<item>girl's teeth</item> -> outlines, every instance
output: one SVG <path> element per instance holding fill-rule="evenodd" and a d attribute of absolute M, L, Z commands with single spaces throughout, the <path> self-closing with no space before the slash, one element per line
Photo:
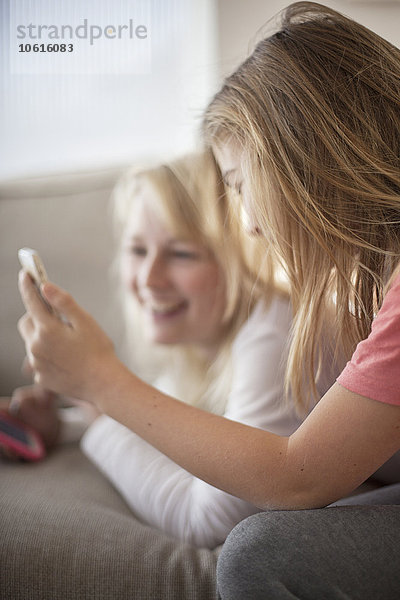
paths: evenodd
<path fill-rule="evenodd" d="M 175 304 L 151 305 L 151 310 L 154 312 L 161 314 L 166 314 L 174 311 L 180 307 L 182 305 L 179 303 L 173 303 Z"/>

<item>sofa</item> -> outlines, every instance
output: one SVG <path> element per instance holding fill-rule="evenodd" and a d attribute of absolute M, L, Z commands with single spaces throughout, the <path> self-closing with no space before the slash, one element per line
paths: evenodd
<path fill-rule="evenodd" d="M 138 521 L 113 487 L 81 452 L 77 444 L 67 444 L 52 451 L 43 461 L 32 464 L 0 460 L 0 599 L 5 600 L 108 600 L 210 600 L 216 598 L 215 570 L 219 547 L 214 550 L 193 548 Z M 41 254 L 51 279 L 71 292 L 84 307 L 93 314 L 118 347 L 123 337 L 123 326 L 114 303 L 110 276 L 115 248 L 109 201 L 111 191 L 124 166 L 109 169 L 29 178 L 0 183 L 0 268 L 2 276 L 0 312 L 0 395 L 7 397 L 15 387 L 29 383 L 20 371 L 25 349 L 16 329 L 17 320 L 24 312 L 17 288 L 17 248 L 30 245 Z"/>
<path fill-rule="evenodd" d="M 194 548 L 139 522 L 113 487 L 83 455 L 78 446 L 71 444 L 58 449 L 41 462 L 34 464 L 15 464 L 4 461 L 0 463 L 0 599 L 5 600 L 134 600 L 211 600 L 216 598 L 215 572 L 219 548 L 214 550 Z"/>

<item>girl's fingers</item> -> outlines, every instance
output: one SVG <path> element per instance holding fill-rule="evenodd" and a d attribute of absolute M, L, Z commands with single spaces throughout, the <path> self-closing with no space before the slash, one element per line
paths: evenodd
<path fill-rule="evenodd" d="M 31 317 L 28 313 L 25 313 L 19 320 L 17 326 L 20 334 L 24 340 L 25 342 L 31 336 L 34 331 L 34 325 L 33 321 Z M 29 361 L 27 357 L 28 363 Z"/>
<path fill-rule="evenodd" d="M 29 274 L 22 269 L 19 273 L 18 283 L 22 299 L 26 309 L 34 318 L 39 320 L 44 321 L 50 318 L 51 314 L 40 295 L 38 290 Z"/>
<path fill-rule="evenodd" d="M 33 375 L 33 371 L 32 366 L 31 366 L 27 356 L 25 356 L 21 369 L 22 373 L 25 377 L 30 377 Z"/>

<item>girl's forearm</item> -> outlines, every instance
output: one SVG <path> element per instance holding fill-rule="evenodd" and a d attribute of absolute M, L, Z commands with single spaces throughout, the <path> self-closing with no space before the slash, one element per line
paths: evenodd
<path fill-rule="evenodd" d="M 162 393 L 139 379 L 117 361 L 107 369 L 103 369 L 91 394 L 98 407 L 105 413 L 122 423 L 192 474 L 225 491 L 261 507 L 294 507 L 300 504 L 295 495 L 304 493 L 301 478 L 292 476 L 296 465 L 288 466 L 286 462 L 288 439 L 195 408 Z"/>
<path fill-rule="evenodd" d="M 93 397 L 102 411 L 122 423 L 189 472 L 212 485 L 262 508 L 298 509 L 324 506 L 348 494 L 358 486 L 399 449 L 400 407 L 387 405 L 355 394 L 335 383 L 296 432 L 289 437 L 283 437 L 206 412 L 171 398 L 140 380 L 116 360 L 102 371 Z"/>

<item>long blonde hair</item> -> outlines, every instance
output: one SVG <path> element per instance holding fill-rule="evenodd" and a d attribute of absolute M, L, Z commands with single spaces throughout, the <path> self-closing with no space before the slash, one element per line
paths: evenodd
<path fill-rule="evenodd" d="M 283 11 L 279 30 L 259 43 L 253 53 L 228 79 L 209 105 L 204 118 L 204 132 L 207 140 L 213 145 L 232 137 L 243 149 L 243 169 L 259 226 L 269 239 L 289 277 L 295 316 L 286 380 L 299 406 L 307 404 L 306 394 L 316 394 L 315 379 L 321 360 L 320 339 L 328 309 L 333 307 L 334 353 L 342 351 L 349 358 L 358 341 L 368 336 L 373 318 L 381 304 L 385 287 L 399 260 L 400 248 L 400 50 L 366 28 L 333 10 L 313 2 L 296 2 Z"/>
<path fill-rule="evenodd" d="M 224 410 L 232 377 L 230 355 L 231 343 L 240 326 L 244 323 L 257 300 L 262 296 L 268 301 L 269 292 L 273 287 L 273 269 L 268 267 L 266 277 L 260 279 L 258 275 L 260 268 L 255 257 L 263 258 L 256 245 L 244 239 L 236 216 L 231 213 L 225 193 L 220 173 L 211 152 L 207 151 L 187 155 L 169 163 L 143 168 L 134 167 L 126 171 L 116 186 L 114 193 L 115 218 L 118 237 L 122 240 L 121 232 L 124 228 L 131 210 L 135 209 L 135 201 L 143 181 L 150 183 L 155 193 L 157 215 L 161 217 L 172 234 L 194 240 L 209 250 L 220 266 L 225 280 L 226 304 L 223 319 L 223 337 L 216 356 L 212 362 L 205 360 L 196 350 L 195 345 L 179 345 L 163 348 L 145 342 L 144 332 L 140 330 L 141 310 L 133 295 L 121 286 L 121 295 L 127 328 L 127 337 L 131 368 L 145 379 L 152 382 L 163 373 L 174 380 L 173 393 L 182 400 L 221 414 Z"/>

